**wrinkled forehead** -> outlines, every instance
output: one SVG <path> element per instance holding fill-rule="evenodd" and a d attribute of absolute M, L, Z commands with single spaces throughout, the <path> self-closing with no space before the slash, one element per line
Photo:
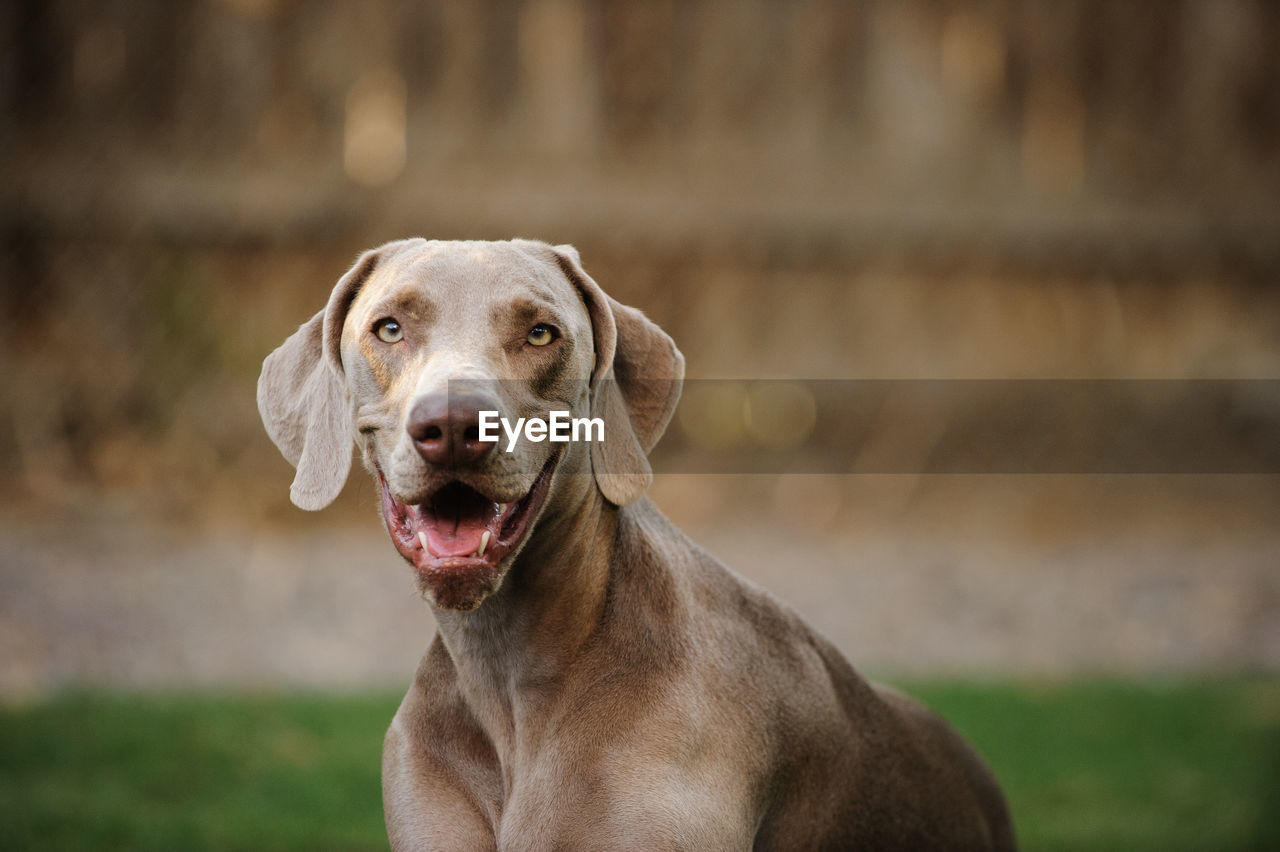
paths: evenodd
<path fill-rule="evenodd" d="M 563 323 L 589 328 L 589 319 L 581 296 L 559 267 L 549 249 L 538 250 L 511 243 L 473 242 L 427 242 L 408 248 L 383 261 L 353 305 L 360 314 L 408 312 L 435 320 L 458 321 L 518 308 L 539 308 L 553 314 Z"/>

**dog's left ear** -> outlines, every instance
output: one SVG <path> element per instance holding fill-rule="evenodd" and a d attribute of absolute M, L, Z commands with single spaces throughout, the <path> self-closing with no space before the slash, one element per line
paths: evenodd
<path fill-rule="evenodd" d="M 361 287 L 377 267 L 393 243 L 364 253 L 333 289 L 326 308 L 317 313 L 265 359 L 257 388 L 258 407 L 269 437 L 297 470 L 290 492 L 292 502 L 304 510 L 319 510 L 337 498 L 346 480 L 351 462 L 353 441 L 346 388 L 339 348 L 345 316 Z"/>
<path fill-rule="evenodd" d="M 592 415 L 604 421 L 604 440 L 591 444 L 592 467 L 599 490 L 612 503 L 621 507 L 638 499 L 652 482 L 652 471 L 646 455 L 658 442 L 673 414 L 680 396 L 685 360 L 672 339 L 640 311 L 621 304 L 607 295 L 582 268 L 578 252 L 569 244 L 554 247 L 559 266 L 580 291 L 592 323 L 596 360 L 591 382 Z"/>

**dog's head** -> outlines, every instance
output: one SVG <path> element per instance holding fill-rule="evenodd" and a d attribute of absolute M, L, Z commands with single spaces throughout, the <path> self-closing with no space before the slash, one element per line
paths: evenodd
<path fill-rule="evenodd" d="M 472 610 L 494 591 L 535 530 L 557 512 L 579 511 L 595 492 L 617 507 L 640 498 L 652 478 L 646 456 L 663 432 L 677 402 L 684 360 L 669 337 L 640 313 L 609 298 L 583 270 L 574 248 L 533 242 L 433 242 L 417 239 L 390 243 L 365 253 L 333 289 L 327 305 L 265 360 L 258 387 L 258 403 L 268 434 L 297 470 L 290 497 L 302 509 L 322 509 L 339 494 L 349 471 L 353 438 L 380 487 L 383 517 L 398 552 L 415 567 L 424 595 L 437 607 Z M 516 440 L 500 425 L 553 417 L 582 422 L 578 441 Z"/>

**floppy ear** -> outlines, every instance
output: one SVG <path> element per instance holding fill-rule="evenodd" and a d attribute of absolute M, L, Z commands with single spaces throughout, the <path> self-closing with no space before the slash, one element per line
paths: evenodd
<path fill-rule="evenodd" d="M 619 507 L 638 500 L 652 481 L 652 471 L 646 456 L 662 435 L 678 403 L 684 371 L 684 359 L 671 338 L 639 311 L 611 299 L 582 268 L 577 250 L 570 245 L 555 246 L 557 261 L 568 278 L 579 288 L 591 319 L 596 357 L 591 386 L 592 416 L 603 419 L 605 440 L 591 444 L 592 467 L 597 484 L 605 498 Z"/>
<path fill-rule="evenodd" d="M 339 349 L 342 327 L 351 304 L 382 256 L 382 248 L 366 252 L 336 285 L 325 309 L 316 314 L 265 359 L 257 388 L 258 408 L 269 436 L 297 471 L 289 493 L 294 504 L 305 510 L 323 509 L 338 496 L 348 475 L 351 461 L 353 439 L 350 431 L 347 393 Z"/>

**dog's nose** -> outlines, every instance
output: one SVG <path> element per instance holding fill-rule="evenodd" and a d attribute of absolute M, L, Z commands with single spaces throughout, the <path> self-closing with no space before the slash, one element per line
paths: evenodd
<path fill-rule="evenodd" d="M 419 399 L 411 410 L 407 425 L 409 435 L 422 458 L 430 464 L 453 467 L 475 465 L 482 461 L 496 445 L 496 441 L 484 441 L 480 439 L 479 412 L 483 410 L 497 410 L 498 406 L 490 401 L 474 396 L 444 393 L 437 393 Z"/>

